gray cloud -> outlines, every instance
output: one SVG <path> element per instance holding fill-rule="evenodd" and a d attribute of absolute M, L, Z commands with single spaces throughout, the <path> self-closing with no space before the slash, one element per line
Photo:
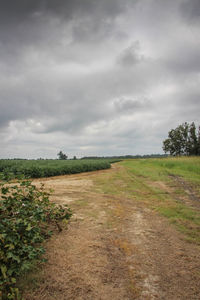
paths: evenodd
<path fill-rule="evenodd" d="M 178 1 L 150 0 L 132 1 L 108 0 L 42 1 L 11 1 L 0 1 L 0 134 L 1 144 L 0 157 L 40 157 L 38 156 L 55 157 L 58 150 L 63 149 L 71 155 L 108 155 L 162 152 L 162 142 L 171 128 L 185 121 L 199 121 L 199 93 L 200 51 L 198 17 L 198 1 L 176 0 Z"/>
<path fill-rule="evenodd" d="M 139 53 L 140 47 L 140 45 L 138 41 L 135 41 L 135 42 L 131 44 L 132 45 L 128 47 L 119 55 L 118 62 L 119 64 L 125 67 L 131 67 L 143 61 L 144 60 L 144 56 L 143 55 Z"/>
<path fill-rule="evenodd" d="M 45 14 L 49 12 L 52 14 L 58 15 L 60 17 L 64 16 L 65 18 L 69 16 L 84 14 L 89 15 L 98 11 L 97 15 L 100 14 L 104 16 L 115 16 L 121 13 L 131 1 L 125 0 L 123 4 L 120 0 L 108 0 L 110 1 L 102 0 L 100 1 L 84 0 L 84 2 L 80 0 L 69 1 L 57 0 L 56 2 L 53 0 L 39 0 L 31 1 L 21 0 L 20 3 L 16 0 L 2 0 L 0 4 L 1 4 L 1 21 L 3 18 L 7 20 L 6 16 L 13 19 L 20 19 L 28 17 L 34 14 L 40 15 L 41 14 Z"/>
<path fill-rule="evenodd" d="M 133 114 L 139 112 L 137 111 L 145 110 L 149 109 L 151 106 L 151 104 L 149 100 L 144 98 L 145 99 L 133 100 L 135 99 L 121 98 L 114 101 L 114 106 L 115 106 L 117 111 L 121 113 Z"/>
<path fill-rule="evenodd" d="M 192 22 L 198 22 L 199 24 L 200 18 L 200 4 L 199 0 L 185 0 L 187 1 L 183 1 L 183 3 L 181 5 L 181 11 L 184 18 L 186 18 L 187 21 Z"/>

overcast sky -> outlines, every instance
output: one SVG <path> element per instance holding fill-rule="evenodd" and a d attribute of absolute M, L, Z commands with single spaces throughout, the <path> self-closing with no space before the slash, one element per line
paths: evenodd
<path fill-rule="evenodd" d="M 144 154 L 162 153 L 162 142 L 167 136 L 169 130 L 186 121 L 200 124 L 200 0 L 28 0 L 0 0 L 0 158 L 22 157 L 27 158 L 55 158 L 60 149 L 69 156 Z"/>

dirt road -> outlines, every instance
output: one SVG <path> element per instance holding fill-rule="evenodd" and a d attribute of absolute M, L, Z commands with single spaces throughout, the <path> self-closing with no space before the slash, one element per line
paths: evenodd
<path fill-rule="evenodd" d="M 117 179 L 118 172 L 125 172 L 122 166 L 115 164 L 111 170 L 107 170 L 68 176 L 55 177 L 43 180 L 46 187 L 54 189 L 52 200 L 58 203 L 67 204 L 72 208 L 74 214 L 67 228 L 52 238 L 47 244 L 47 253 L 48 261 L 40 272 L 32 277 L 32 281 L 36 283 L 34 289 L 27 290 L 24 296 L 25 300 L 73 300 L 90 300 L 155 299 L 200 299 L 200 264 L 199 247 L 186 241 L 183 235 L 176 230 L 165 218 L 160 216 L 143 202 L 136 201 L 128 194 L 125 180 Z M 110 181 L 122 190 L 119 195 L 105 190 L 103 184 Z M 163 184 L 163 190 L 167 189 Z"/>

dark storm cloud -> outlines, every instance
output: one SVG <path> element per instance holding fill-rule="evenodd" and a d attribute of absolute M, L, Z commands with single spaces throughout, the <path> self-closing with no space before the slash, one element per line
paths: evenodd
<path fill-rule="evenodd" d="M 72 1 L 56 0 L 58 1 L 50 0 L 46 1 L 42 0 L 29 1 L 21 0 L 20 1 L 14 0 L 0 1 L 0 45 L 1 56 L 7 57 L 12 60 L 12 56 L 17 54 L 22 56 L 27 46 L 32 47 L 42 47 L 46 48 L 51 47 L 55 49 L 56 44 L 60 45 L 60 39 L 64 39 L 67 35 L 71 35 L 71 39 L 70 42 L 75 41 L 81 42 L 87 39 L 95 40 L 95 38 L 101 38 L 112 33 L 112 23 L 114 19 L 125 11 L 130 0 L 123 1 L 117 0 L 103 0 L 99 1 L 87 0 L 76 0 Z M 71 32 L 66 31 L 66 26 L 71 26 Z"/>
<path fill-rule="evenodd" d="M 68 1 L 62 0 L 37 0 L 31 1 L 23 0 L 17 1 L 19 0 L 6 0 L 0 2 L 1 6 L 1 15 L 3 16 L 7 15 L 8 16 L 19 16 L 21 17 L 35 13 L 43 12 L 47 12 L 49 11 L 59 15 L 67 15 L 67 14 L 71 15 L 74 13 L 78 14 L 81 10 L 81 13 L 90 13 L 94 11 L 95 7 L 101 8 L 107 14 L 114 14 L 125 7 L 118 1 L 99 1 L 100 3 L 90 0 L 83 0 L 85 1 L 79 0 Z"/>
<path fill-rule="evenodd" d="M 123 36 L 122 32 L 118 28 L 116 31 L 115 19 L 124 13 L 130 5 L 132 8 L 137 1 L 125 0 L 126 1 L 114 0 L 103 0 L 99 1 L 87 0 L 79 0 L 69 1 L 59 0 L 57 1 L 51 0 L 21 1 L 14 0 L 10 1 L 0 1 L 0 54 L 2 66 L 6 65 L 8 69 L 7 60 L 10 66 L 15 65 L 19 68 L 23 66 L 23 59 L 29 51 L 37 53 L 42 51 L 50 54 L 53 59 L 67 59 L 74 60 L 72 45 L 74 44 L 100 43 L 104 39 Z M 76 53 L 75 60 L 82 59 L 83 53 Z M 90 56 L 89 50 L 87 45 L 87 52 Z"/>
<path fill-rule="evenodd" d="M 81 16 L 81 18 L 95 14 L 95 18 L 101 18 L 101 21 L 107 17 L 113 18 L 122 13 L 130 2 L 129 0 L 122 1 L 118 0 L 103 0 L 99 1 L 87 0 L 75 0 L 71 1 L 59 0 L 32 0 L 28 1 L 24 0 L 6 0 L 0 2 L 0 17 L 1 23 L 7 23 L 12 24 L 25 22 L 33 17 L 40 17 L 45 16 L 49 14 L 51 15 L 58 16 L 58 18 L 64 18 L 64 20 L 72 19 L 75 16 Z"/>
<path fill-rule="evenodd" d="M 183 17 L 185 17 L 187 21 L 192 22 L 200 22 L 200 1 L 198 0 L 185 0 L 181 5 L 181 10 Z"/>

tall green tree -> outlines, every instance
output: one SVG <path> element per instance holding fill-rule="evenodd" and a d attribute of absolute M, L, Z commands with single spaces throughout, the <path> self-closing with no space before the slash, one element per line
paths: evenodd
<path fill-rule="evenodd" d="M 163 149 L 165 153 L 170 153 L 170 155 L 200 155 L 200 128 L 198 134 L 199 135 L 197 135 L 195 123 L 193 122 L 190 124 L 186 122 L 173 129 L 171 129 L 168 134 L 168 138 L 167 139 L 163 141 Z"/>

